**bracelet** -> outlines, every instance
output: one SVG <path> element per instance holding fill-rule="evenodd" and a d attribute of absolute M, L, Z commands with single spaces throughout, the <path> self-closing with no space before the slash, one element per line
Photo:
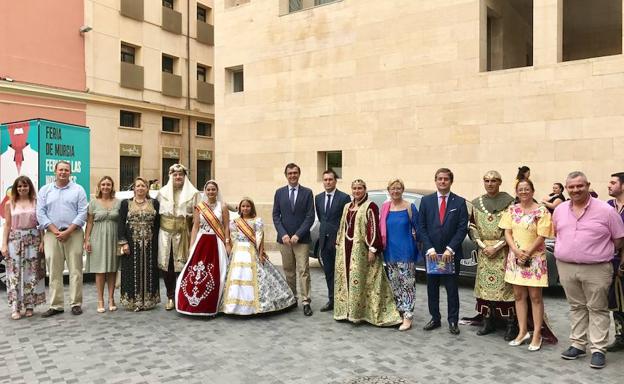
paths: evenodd
<path fill-rule="evenodd" d="M 624 272 L 624 264 L 620 264 L 618 268 L 618 270 Z"/>
<path fill-rule="evenodd" d="M 225 242 L 226 244 L 231 242 L 230 239 L 225 239 Z"/>

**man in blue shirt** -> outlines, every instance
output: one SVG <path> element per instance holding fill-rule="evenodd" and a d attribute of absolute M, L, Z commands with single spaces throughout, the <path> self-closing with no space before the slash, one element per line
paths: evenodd
<path fill-rule="evenodd" d="M 79 316 L 82 312 L 83 246 L 84 234 L 82 228 L 86 222 L 88 202 L 85 191 L 81 186 L 70 180 L 71 171 L 69 161 L 59 161 L 55 166 L 55 182 L 46 185 L 40 189 L 37 201 L 37 217 L 40 227 L 46 230 L 44 237 L 44 250 L 49 263 L 49 286 L 50 308 L 41 315 L 46 318 L 64 312 L 63 272 L 66 261 L 70 276 L 70 304 L 72 314 Z"/>

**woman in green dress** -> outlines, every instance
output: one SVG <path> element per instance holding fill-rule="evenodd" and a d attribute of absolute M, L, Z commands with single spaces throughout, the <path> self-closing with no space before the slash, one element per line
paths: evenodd
<path fill-rule="evenodd" d="M 117 242 L 118 224 L 120 201 L 115 198 L 114 182 L 110 176 L 104 176 L 99 181 L 96 190 L 96 198 L 89 203 L 86 229 L 85 233 L 84 248 L 87 253 L 85 272 L 96 274 L 96 283 L 98 299 L 97 313 L 105 313 L 104 300 L 104 290 L 105 282 L 108 286 L 108 303 L 110 312 L 117 310 L 114 297 L 116 276 L 118 269 Z"/>
<path fill-rule="evenodd" d="M 334 320 L 348 320 L 355 323 L 364 321 L 377 326 L 390 326 L 400 324 L 402 320 L 395 303 L 394 296 L 383 268 L 383 257 L 381 256 L 383 244 L 379 228 L 379 209 L 376 204 L 368 199 L 365 181 L 358 179 L 351 184 L 352 189 L 353 201 L 344 207 L 343 213 L 337 237 L 335 269 L 335 279 Z"/>

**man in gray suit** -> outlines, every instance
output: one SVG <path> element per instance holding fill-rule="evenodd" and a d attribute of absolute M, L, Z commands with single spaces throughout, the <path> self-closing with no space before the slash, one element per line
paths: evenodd
<path fill-rule="evenodd" d="M 336 188 L 337 179 L 337 175 L 333 170 L 329 169 L 323 173 L 323 184 L 325 191 L 315 196 L 315 203 L 317 216 L 320 223 L 319 234 L 319 250 L 328 289 L 328 303 L 319 310 L 322 312 L 333 310 L 334 302 L 334 267 L 335 269 L 336 238 L 343 211 L 345 205 L 350 203 L 350 196 Z"/>
<path fill-rule="evenodd" d="M 288 163 L 285 169 L 285 175 L 289 184 L 275 191 L 272 217 L 277 233 L 277 240 L 280 245 L 283 267 L 287 282 L 292 291 L 296 296 L 297 290 L 296 285 L 297 277 L 299 278 L 304 316 L 311 316 L 313 312 L 310 306 L 310 300 L 311 287 L 308 256 L 311 239 L 310 229 L 314 222 L 314 209 L 313 194 L 311 189 L 299 185 L 300 169 L 295 163 Z"/>

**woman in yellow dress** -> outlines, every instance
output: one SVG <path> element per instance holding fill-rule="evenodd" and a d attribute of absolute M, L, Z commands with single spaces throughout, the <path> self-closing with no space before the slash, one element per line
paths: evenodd
<path fill-rule="evenodd" d="M 505 281 L 513 285 L 516 311 L 518 320 L 519 332 L 515 340 L 508 342 L 512 346 L 519 346 L 531 338 L 528 329 L 528 298 L 530 297 L 534 331 L 529 350 L 536 351 L 541 348 L 542 338 L 542 328 L 544 317 L 544 309 L 542 295 L 542 288 L 548 286 L 547 262 L 545 252 L 544 239 L 553 235 L 551 216 L 546 207 L 535 203 L 533 199 L 534 191 L 533 183 L 527 179 L 517 182 L 516 193 L 520 202 L 509 207 L 500 220 L 499 227 L 505 230 L 505 237 L 510 249 L 506 262 Z"/>

